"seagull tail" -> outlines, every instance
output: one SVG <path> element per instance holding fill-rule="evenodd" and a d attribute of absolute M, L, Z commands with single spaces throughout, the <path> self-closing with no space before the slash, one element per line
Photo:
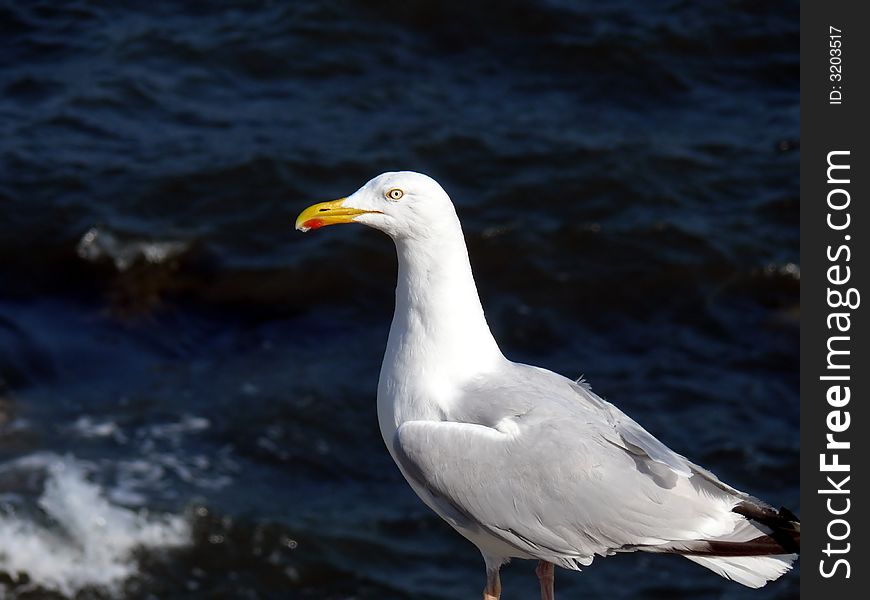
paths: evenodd
<path fill-rule="evenodd" d="M 797 557 L 797 554 L 786 554 L 782 555 L 717 557 L 685 555 L 685 557 L 725 578 L 751 588 L 761 588 L 770 581 L 777 579 L 792 568 L 792 564 Z"/>
<path fill-rule="evenodd" d="M 786 508 L 776 510 L 764 504 L 747 499 L 735 506 L 732 510 L 746 519 L 727 537 L 690 543 L 678 553 L 726 578 L 752 588 L 759 588 L 790 570 L 800 551 L 800 520 Z"/>

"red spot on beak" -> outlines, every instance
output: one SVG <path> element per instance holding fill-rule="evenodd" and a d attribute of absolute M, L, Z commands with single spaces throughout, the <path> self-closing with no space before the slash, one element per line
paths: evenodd
<path fill-rule="evenodd" d="M 309 230 L 315 230 L 321 228 L 324 224 L 324 220 L 316 218 L 308 220 L 303 223 L 303 227 Z"/>

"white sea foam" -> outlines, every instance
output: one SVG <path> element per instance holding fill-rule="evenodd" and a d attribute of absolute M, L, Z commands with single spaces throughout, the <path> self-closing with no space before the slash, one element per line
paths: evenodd
<path fill-rule="evenodd" d="M 111 260 L 119 271 L 126 271 L 140 261 L 152 264 L 161 264 L 175 258 L 188 250 L 189 244 L 182 241 L 162 240 L 152 241 L 129 239 L 125 239 L 107 229 L 99 227 L 92 227 L 81 237 L 77 246 L 77 252 L 80 257 L 92 263 L 107 258 Z"/>
<path fill-rule="evenodd" d="M 28 583 L 17 590 L 40 588 L 52 590 L 72 598 L 82 588 L 97 587 L 116 592 L 123 581 L 136 573 L 138 568 L 133 551 L 139 548 L 181 547 L 191 541 L 190 525 L 179 515 L 157 516 L 111 504 L 102 488 L 88 480 L 82 463 L 70 457 L 40 454 L 23 461 L 15 461 L 15 468 L 40 466 L 46 474 L 43 490 L 37 501 L 39 515 L 31 516 L 11 502 L 0 503 L 0 570 L 19 580 L 26 574 Z M 4 589 L 0 585 L 0 598 L 4 598 Z"/>
<path fill-rule="evenodd" d="M 99 421 L 89 416 L 81 416 L 70 425 L 70 429 L 77 434 L 86 438 L 105 438 L 110 437 L 119 443 L 124 443 L 128 440 L 120 427 L 114 421 L 110 420 Z"/>

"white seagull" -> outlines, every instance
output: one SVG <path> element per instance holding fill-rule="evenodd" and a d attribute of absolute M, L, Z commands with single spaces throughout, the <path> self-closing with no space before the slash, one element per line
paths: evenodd
<path fill-rule="evenodd" d="M 472 274 L 463 233 L 454 206 L 443 188 L 430 177 L 414 172 L 388 172 L 374 178 L 349 197 L 310 206 L 299 215 L 295 227 L 303 232 L 334 224 L 356 222 L 384 231 L 394 240 L 399 258 L 395 310 L 378 384 L 377 405 L 380 430 L 388 449 L 407 481 L 424 503 L 480 549 L 486 565 L 485 600 L 500 598 L 499 568 L 512 558 L 536 559 L 542 599 L 553 600 L 554 565 L 574 570 L 590 565 L 594 557 L 637 551 L 678 554 L 742 585 L 758 588 L 788 572 L 799 552 L 800 522 L 788 509 L 778 510 L 720 481 L 716 476 L 668 448 L 620 410 L 591 391 L 589 387 L 542 368 L 511 362 L 502 354 L 488 326 Z"/>

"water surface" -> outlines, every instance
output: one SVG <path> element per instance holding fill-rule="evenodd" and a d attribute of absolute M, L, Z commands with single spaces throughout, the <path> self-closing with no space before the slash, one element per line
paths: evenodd
<path fill-rule="evenodd" d="M 519 0 L 498 3 L 360 2 L 93 3 L 9 2 L 0 9 L 4 49 L 0 57 L 0 411 L 0 589 L 8 598 L 476 598 L 484 582 L 478 551 L 423 507 L 403 481 L 380 440 L 375 413 L 376 380 L 392 311 L 396 256 L 388 238 L 361 227 L 334 228 L 303 236 L 292 231 L 292 220 L 307 204 L 348 194 L 376 173 L 397 168 L 424 171 L 439 180 L 455 200 L 490 325 L 508 357 L 590 380 L 593 387 L 670 445 L 741 489 L 798 512 L 798 2 L 574 2 Z M 557 587 L 562 598 L 795 598 L 797 573 L 754 593 L 676 557 L 628 555 L 600 560 L 582 573 L 558 572 Z M 518 562 L 504 570 L 505 600 L 536 594 L 532 563 Z"/>

